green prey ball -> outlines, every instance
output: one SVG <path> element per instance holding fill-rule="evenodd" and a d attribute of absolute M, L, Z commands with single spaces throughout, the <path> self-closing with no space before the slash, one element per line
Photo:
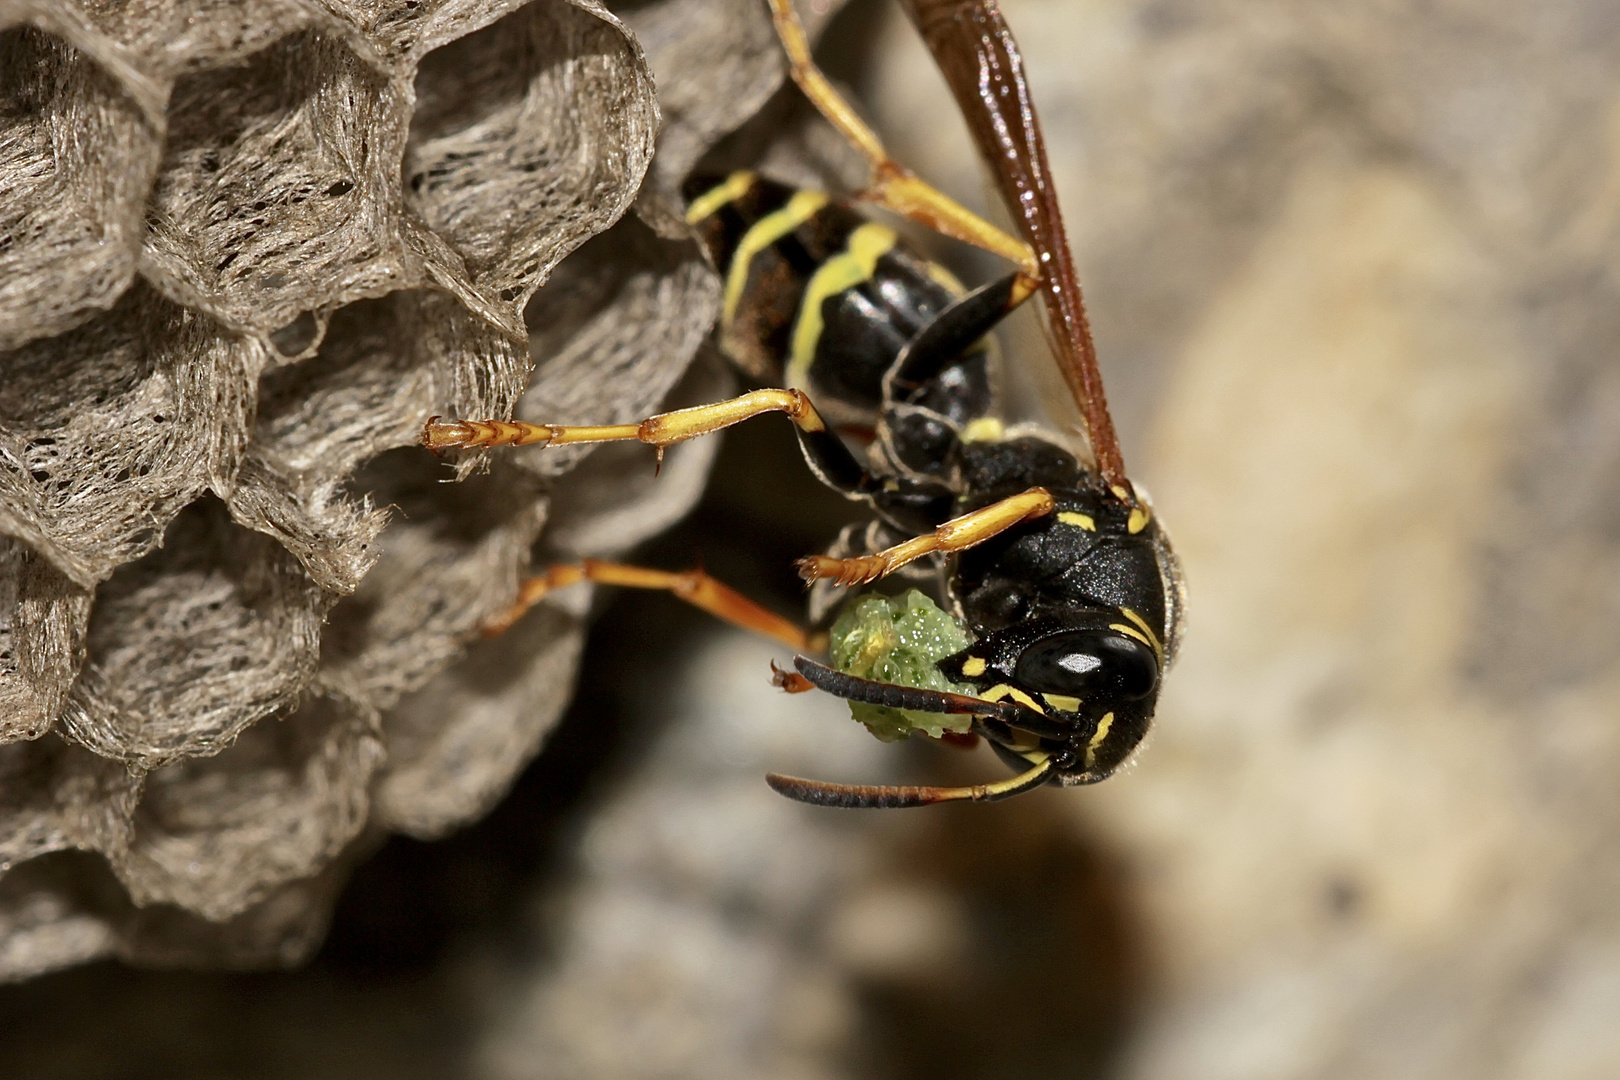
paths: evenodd
<path fill-rule="evenodd" d="M 925 594 L 913 588 L 897 598 L 870 594 L 845 607 L 831 630 L 830 653 L 834 666 L 845 673 L 881 682 L 936 691 L 973 694 L 973 688 L 949 681 L 935 666 L 938 660 L 965 649 L 972 641 L 961 625 Z M 876 737 L 887 742 L 899 741 L 916 730 L 936 739 L 946 732 L 967 732 L 973 720 L 970 715 L 921 712 L 851 701 L 852 715 Z"/>

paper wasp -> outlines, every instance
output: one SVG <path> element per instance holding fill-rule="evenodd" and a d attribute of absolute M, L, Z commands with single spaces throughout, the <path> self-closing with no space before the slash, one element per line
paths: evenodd
<path fill-rule="evenodd" d="M 914 593 L 879 610 L 856 598 L 832 631 L 834 667 L 802 655 L 774 681 L 791 692 L 819 689 L 850 700 L 868 726 L 886 735 L 968 733 L 983 737 L 1018 773 L 1006 781 L 959 788 L 844 785 L 770 775 L 773 789 L 821 806 L 886 807 L 1001 799 L 1050 782 L 1068 785 L 1102 780 L 1129 756 L 1149 729 L 1163 673 L 1175 653 L 1183 606 L 1178 565 L 1145 497 L 1126 479 L 1019 54 L 993 0 L 902 0 L 946 74 L 1024 238 L 1010 237 L 898 166 L 816 67 L 790 0 L 768 0 L 795 80 L 817 109 L 871 162 L 872 185 L 857 197 L 1007 258 L 1017 270 L 970 293 L 903 243 L 893 230 L 818 191 L 795 190 L 746 171 L 689 182 L 687 218 L 725 277 L 720 344 L 747 373 L 780 386 L 630 424 L 594 427 L 432 418 L 422 436 L 429 449 L 638 440 L 658 449 L 773 411 L 791 417 L 807 462 L 823 483 L 870 506 L 878 519 L 863 543 L 848 535 L 831 552 L 799 560 L 801 577 L 848 590 L 927 568 L 947 613 Z M 1055 433 L 1031 426 L 1005 428 L 997 413 L 993 355 L 986 334 L 1037 291 L 1043 295 L 1054 352 L 1086 423 L 1090 460 Z M 737 625 L 774 637 L 805 653 L 826 640 L 773 614 L 698 570 L 678 573 L 590 561 L 558 566 L 526 582 L 500 630 L 552 589 L 584 580 L 666 590 Z M 913 663 L 905 678 L 892 677 L 903 645 Z"/>

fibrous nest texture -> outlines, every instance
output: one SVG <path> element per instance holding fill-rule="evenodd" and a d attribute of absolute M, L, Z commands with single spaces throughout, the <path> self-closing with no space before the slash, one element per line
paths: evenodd
<path fill-rule="evenodd" d="M 429 414 L 614 423 L 725 390 L 725 375 L 696 356 L 717 305 L 717 280 L 681 227 L 670 192 L 708 146 L 760 106 L 782 78 L 767 18 L 752 2 L 666 0 L 634 9 L 639 34 L 593 0 L 142 0 L 133 3 L 0 0 L 0 979 L 108 955 L 144 962 L 243 965 L 297 962 L 316 944 L 344 868 L 388 830 L 433 837 L 485 812 L 539 745 L 567 700 L 589 599 L 583 592 L 544 606 L 502 639 L 478 640 L 478 626 L 509 604 L 531 560 L 618 553 L 680 515 L 700 488 L 707 455 L 697 446 L 672 453 L 656 486 L 649 454 L 605 451 L 439 462 L 412 444 Z"/>

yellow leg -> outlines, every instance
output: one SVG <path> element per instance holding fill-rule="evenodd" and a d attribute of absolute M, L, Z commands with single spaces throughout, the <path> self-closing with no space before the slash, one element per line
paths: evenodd
<path fill-rule="evenodd" d="M 663 590 L 733 625 L 775 639 L 798 651 L 818 652 L 826 643 L 792 622 L 773 613 L 698 569 L 674 572 L 592 560 L 550 567 L 544 574 L 524 580 L 512 608 L 483 626 L 485 636 L 495 636 L 505 631 L 552 590 L 586 581 L 635 588 Z"/>
<path fill-rule="evenodd" d="M 1027 296 L 1042 275 L 1034 252 L 1027 244 L 996 227 L 931 186 L 889 157 L 875 133 L 865 124 L 814 63 L 806 37 L 791 0 L 768 0 L 776 30 L 789 60 L 793 80 L 829 122 L 868 159 L 871 166 L 870 188 L 859 197 L 883 206 L 940 233 L 1000 255 L 1019 266 L 1029 280 Z"/>
<path fill-rule="evenodd" d="M 656 415 L 636 424 L 593 426 L 568 426 L 487 420 L 447 420 L 433 416 L 423 428 L 422 444 L 432 450 L 503 446 L 556 445 L 626 440 L 637 440 L 659 449 L 725 428 L 767 412 L 784 412 L 803 430 L 813 432 L 824 430 L 826 426 L 806 395 L 797 389 L 762 389 L 720 402 Z"/>
<path fill-rule="evenodd" d="M 808 582 L 825 579 L 843 586 L 859 585 L 875 580 L 922 556 L 936 552 L 950 553 L 964 550 L 981 543 L 1023 521 L 1045 516 L 1053 511 L 1055 502 L 1045 488 L 1035 487 L 1024 492 L 944 523 L 932 533 L 920 536 L 871 555 L 841 559 L 824 556 L 805 557 L 797 562 L 801 577 Z"/>

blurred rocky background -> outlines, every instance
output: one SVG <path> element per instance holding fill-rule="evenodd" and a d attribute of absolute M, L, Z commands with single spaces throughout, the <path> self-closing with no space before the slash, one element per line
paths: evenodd
<path fill-rule="evenodd" d="M 1188 568 L 1192 623 L 1149 744 L 1133 768 L 1093 790 L 1045 791 L 999 806 L 856 815 L 796 807 L 763 787 L 766 767 L 838 779 L 980 779 L 1001 773 L 988 754 L 871 741 L 833 701 L 777 695 L 764 682 L 774 651 L 656 596 L 600 597 L 573 707 L 490 815 L 429 844 L 493 803 L 561 707 L 587 598 L 561 595 L 506 638 L 460 657 L 459 636 L 508 590 L 536 535 L 540 556 L 619 549 L 679 514 L 707 464 L 701 443 L 675 451 L 655 484 L 643 453 L 506 460 L 459 488 L 407 447 L 414 414 L 474 392 L 455 371 L 515 371 L 433 343 L 449 324 L 520 344 L 524 309 L 538 366 L 523 411 L 588 410 L 609 371 L 660 400 L 680 378 L 714 285 L 668 234 L 668 187 L 725 134 L 764 109 L 714 160 L 760 157 L 789 177 L 860 178 L 784 91 L 764 15 L 746 0 L 661 0 L 622 7 L 592 53 L 650 65 L 665 125 L 636 211 L 546 275 L 550 255 L 511 263 L 512 297 L 481 285 L 513 240 L 473 239 L 478 199 L 390 211 L 420 237 L 396 290 L 368 277 L 305 308 L 246 302 L 220 259 L 135 239 L 77 245 L 68 224 L 43 264 L 85 267 L 56 281 L 54 333 L 85 342 L 69 395 L 38 391 L 65 352 L 10 353 L 0 403 L 31 468 L 55 477 L 51 442 L 119 435 L 161 391 L 188 401 L 215 441 L 147 486 L 130 528 L 97 547 L 64 495 L 53 528 L 16 536 L 10 652 L 4 806 L 36 823 L 0 886 L 11 975 L 114 952 L 147 963 L 292 961 L 316 945 L 334 892 L 331 933 L 306 967 L 275 973 L 162 971 L 97 962 L 0 989 L 0 1074 L 45 1077 L 642 1077 L 1609 1078 L 1620 1063 L 1620 378 L 1615 269 L 1620 210 L 1620 17 L 1606 4 L 1007 1 L 1043 117 L 1132 475 L 1150 487 Z M 636 554 L 656 566 L 704 565 L 787 613 L 799 602 L 788 561 L 824 542 L 851 511 L 805 479 L 787 433 L 767 420 L 729 435 L 698 512 Z M 821 49 L 904 161 L 981 207 L 982 178 L 929 59 L 895 10 L 858 0 L 830 23 Z M 304 39 L 349 41 L 352 85 L 414 86 L 419 120 L 392 147 L 486 138 L 484 78 L 514 69 L 426 31 L 387 29 L 429 15 L 308 15 Z M 155 61 L 183 24 L 140 35 L 12 0 L 13 47 L 57 56 L 52 94 L 125 86 L 100 122 L 135 133 L 186 100 L 205 114 L 220 95 L 176 90 L 224 61 Z M 146 640 L 177 671 L 220 634 L 206 604 L 247 594 L 254 614 L 217 617 L 244 643 L 273 615 L 279 640 L 324 633 L 299 686 L 329 687 L 288 720 L 269 719 L 299 687 L 210 703 L 184 674 L 165 676 L 164 715 L 125 718 Z M 383 506 L 397 507 L 368 577 L 297 526 L 314 507 L 358 530 Z M 162 374 L 164 340 L 211 353 L 199 385 L 97 374 L 111 349 Z M 1003 341 L 1031 402 L 1054 401 L 1045 349 L 1027 319 Z M 207 163 L 206 139 L 171 118 L 155 176 Z M 253 70 L 280 43 L 222 32 L 214 54 Z M 209 188 L 188 174 L 148 185 L 180 213 Z M 726 375 L 701 355 L 677 396 L 723 393 Z M 217 407 L 257 393 L 247 449 Z M 91 74 L 60 75 L 67 49 L 102 58 Z M 128 209 L 122 174 L 100 177 L 103 204 Z M 78 681 L 60 674 L 78 633 L 89 645 Z M 498 18 L 576 18 L 558 2 Z M 615 211 L 546 248 L 561 257 Z M 613 182 L 627 208 L 646 160 Z M 984 264 L 941 245 L 966 274 Z M 361 409 L 399 425 L 384 438 Z"/>

